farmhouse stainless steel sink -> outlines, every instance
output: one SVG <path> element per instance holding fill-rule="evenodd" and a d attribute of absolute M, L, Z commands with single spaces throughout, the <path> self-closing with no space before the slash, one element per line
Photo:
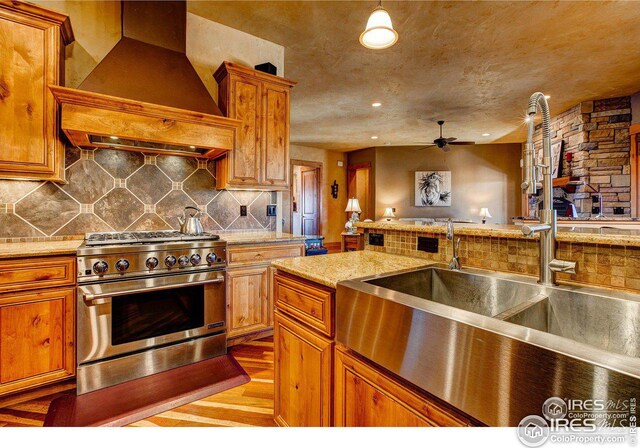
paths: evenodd
<path fill-rule="evenodd" d="M 366 283 L 431 301 L 454 307 L 490 317 L 498 315 L 540 294 L 540 288 L 536 285 L 531 285 L 493 277 L 479 275 L 462 271 L 455 271 L 437 268 L 429 268 L 367 280 Z"/>
<path fill-rule="evenodd" d="M 336 293 L 336 337 L 338 342 L 486 424 L 494 426 L 516 426 L 526 415 L 540 415 L 543 404 L 548 398 L 622 400 L 640 396 L 640 295 L 587 287 L 537 285 L 535 278 L 466 268 L 461 271 L 451 271 L 441 264 L 428 267 L 340 282 Z"/>

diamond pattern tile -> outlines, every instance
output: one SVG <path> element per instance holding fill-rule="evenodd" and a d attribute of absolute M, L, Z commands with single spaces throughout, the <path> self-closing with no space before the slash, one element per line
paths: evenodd
<path fill-rule="evenodd" d="M 198 204 L 207 204 L 219 193 L 215 189 L 215 179 L 206 169 L 199 169 L 183 182 L 183 190 Z"/>
<path fill-rule="evenodd" d="M 156 165 L 145 165 L 127 179 L 127 188 L 145 204 L 155 204 L 164 196 L 172 190 L 172 182 Z"/>
<path fill-rule="evenodd" d="M 105 170 L 101 169 L 95 161 L 86 159 L 82 159 L 66 170 L 66 177 L 68 184 L 62 186 L 63 190 L 73 197 L 79 202 L 84 204 L 93 203 L 110 191 L 114 186 L 114 180 Z"/>
<path fill-rule="evenodd" d="M 128 227 L 142 215 L 144 211 L 144 204 L 137 199 L 130 191 L 122 188 L 113 189 L 113 190 L 95 204 L 94 209 L 95 214 L 117 231 L 125 230 Z"/>
<path fill-rule="evenodd" d="M 130 175 L 144 164 L 144 157 L 141 153 L 137 153 L 128 151 L 122 151 L 107 149 L 97 149 L 94 156 L 96 162 L 115 178 L 128 178 Z"/>
<path fill-rule="evenodd" d="M 197 169 L 198 165 L 196 159 L 186 157 L 172 156 L 165 156 L 159 155 L 156 160 L 157 166 L 172 180 L 176 182 L 181 182 Z"/>
<path fill-rule="evenodd" d="M 80 205 L 58 187 L 48 181 L 41 187 L 37 189 L 18 202 L 15 207 L 15 213 L 23 218 L 43 232 L 48 235 L 52 234 L 76 216 L 79 212 Z"/>
<path fill-rule="evenodd" d="M 249 212 L 263 227 L 268 228 L 271 221 L 275 219 L 267 216 L 267 205 L 276 202 L 272 200 L 272 193 L 266 192 L 260 195 L 256 200 L 252 202 L 249 208 Z"/>
<path fill-rule="evenodd" d="M 57 235 L 80 235 L 88 232 L 118 230 L 158 230 L 179 227 L 176 217 L 186 205 L 207 205 L 201 218 L 206 231 L 219 231 L 229 228 L 241 230 L 258 230 L 275 227 L 275 220 L 266 218 L 266 204 L 273 193 L 251 191 L 219 191 L 215 189 L 215 161 L 199 162 L 193 159 L 170 156 L 144 156 L 138 153 L 106 149 L 91 151 L 81 151 L 76 148 L 67 148 L 65 157 L 69 184 L 57 186 L 51 183 L 19 181 L 0 181 L 0 204 L 9 204 L 9 208 L 0 207 L 0 238 L 28 238 Z M 240 213 L 240 203 L 249 206 L 249 216 L 233 223 Z"/>
<path fill-rule="evenodd" d="M 226 229 L 240 213 L 240 204 L 234 199 L 229 191 L 224 190 L 214 198 L 207 208 L 207 213 L 224 229 Z"/>
<path fill-rule="evenodd" d="M 177 216 L 182 214 L 185 207 L 190 206 L 197 206 L 182 190 L 174 190 L 162 199 L 156 206 L 156 213 L 170 225 L 175 229 L 179 229 L 180 225 Z"/>

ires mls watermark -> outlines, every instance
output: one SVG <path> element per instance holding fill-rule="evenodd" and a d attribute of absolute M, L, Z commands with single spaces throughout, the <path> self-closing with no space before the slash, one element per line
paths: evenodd
<path fill-rule="evenodd" d="M 542 416 L 536 415 L 530 415 L 522 419 L 517 428 L 517 435 L 522 444 L 528 447 L 539 447 L 547 442 L 576 443 L 596 443 L 601 444 L 628 443 L 635 446 L 637 442 L 637 416 L 636 412 L 637 402 L 636 397 L 620 400 L 610 400 L 596 399 L 590 400 L 564 399 L 557 397 L 551 397 L 545 401 L 542 407 Z"/>

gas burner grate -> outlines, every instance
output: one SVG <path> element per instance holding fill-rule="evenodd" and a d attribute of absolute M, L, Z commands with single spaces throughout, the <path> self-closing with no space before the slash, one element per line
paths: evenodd
<path fill-rule="evenodd" d="M 212 241 L 220 239 L 219 235 L 207 233 L 199 235 L 191 235 L 183 234 L 178 231 L 142 231 L 138 232 L 115 232 L 93 233 L 86 234 L 84 243 L 88 246 L 125 244 L 145 243 L 168 242 L 193 241 Z"/>

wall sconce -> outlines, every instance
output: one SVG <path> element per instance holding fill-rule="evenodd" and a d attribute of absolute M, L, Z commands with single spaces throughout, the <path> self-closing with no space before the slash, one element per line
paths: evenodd
<path fill-rule="evenodd" d="M 333 199 L 337 199 L 338 197 L 338 191 L 339 187 L 337 182 L 335 179 L 333 183 L 331 186 L 331 195 Z"/>

